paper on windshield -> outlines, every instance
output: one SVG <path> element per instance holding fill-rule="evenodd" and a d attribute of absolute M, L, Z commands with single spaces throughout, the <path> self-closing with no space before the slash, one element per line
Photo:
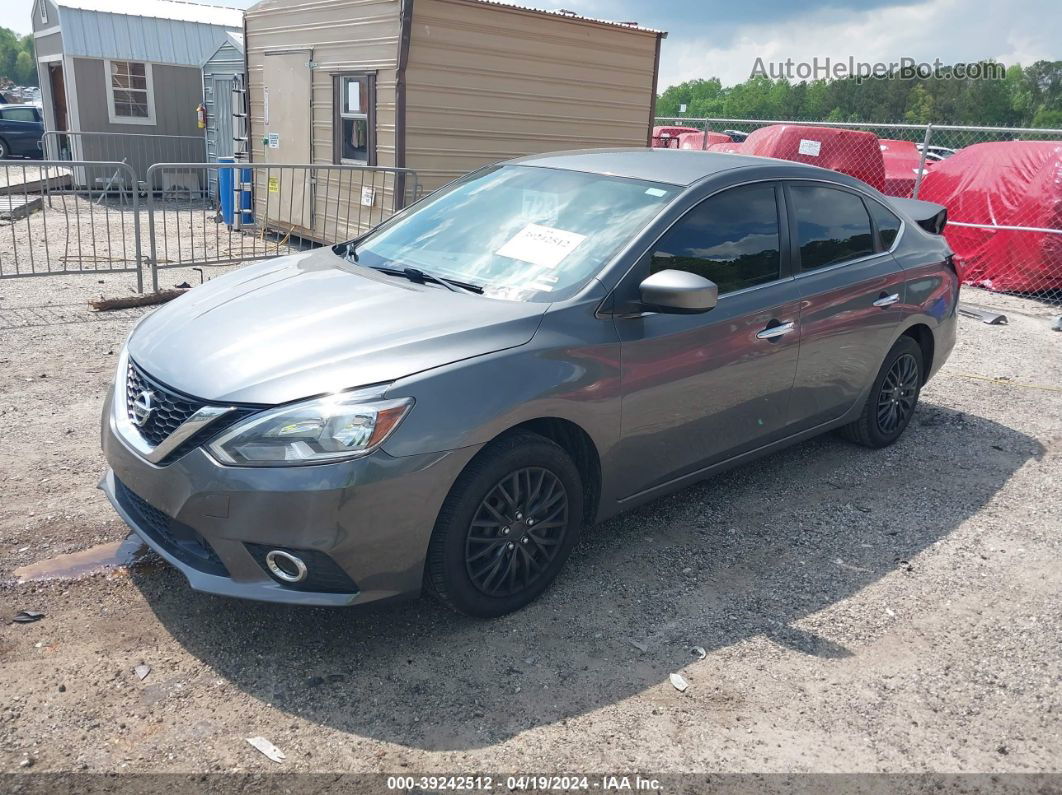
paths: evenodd
<path fill-rule="evenodd" d="M 526 262 L 545 268 L 555 268 L 577 247 L 586 239 L 585 235 L 532 223 L 527 225 L 494 253 L 498 255 Z"/>

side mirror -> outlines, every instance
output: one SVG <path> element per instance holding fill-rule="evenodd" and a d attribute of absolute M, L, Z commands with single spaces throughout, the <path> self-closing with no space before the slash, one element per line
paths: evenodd
<path fill-rule="evenodd" d="M 653 310 L 665 313 L 701 313 L 711 310 L 716 306 L 718 298 L 718 288 L 715 283 L 701 276 L 685 271 L 666 269 L 658 272 L 643 280 L 639 287 L 642 303 Z"/>

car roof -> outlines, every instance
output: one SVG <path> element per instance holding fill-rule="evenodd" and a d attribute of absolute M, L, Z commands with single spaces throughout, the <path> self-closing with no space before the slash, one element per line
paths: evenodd
<path fill-rule="evenodd" d="M 810 171 L 819 172 L 824 170 L 814 166 L 771 158 L 730 153 L 660 148 L 614 148 L 577 150 L 531 155 L 506 162 L 510 164 L 578 171 L 686 186 L 718 173 L 738 168 L 765 167 L 782 163 L 791 166 L 802 166 Z"/>

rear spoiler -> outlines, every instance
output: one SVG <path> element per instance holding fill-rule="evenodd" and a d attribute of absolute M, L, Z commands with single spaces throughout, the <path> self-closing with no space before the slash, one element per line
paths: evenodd
<path fill-rule="evenodd" d="M 914 199 L 887 197 L 887 201 L 902 214 L 911 218 L 922 228 L 932 234 L 941 235 L 944 229 L 947 221 L 947 210 L 944 206 L 930 202 Z"/>

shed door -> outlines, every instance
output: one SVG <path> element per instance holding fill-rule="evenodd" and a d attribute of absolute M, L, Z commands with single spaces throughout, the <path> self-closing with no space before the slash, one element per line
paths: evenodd
<path fill-rule="evenodd" d="M 215 146 L 215 157 L 232 157 L 234 152 L 233 131 L 233 81 L 232 77 L 214 77 L 213 83 L 214 124 Z"/>
<path fill-rule="evenodd" d="M 311 50 L 265 53 L 263 79 L 266 94 L 265 121 L 266 142 L 264 162 L 280 164 L 309 164 L 311 160 Z M 310 175 L 308 170 L 285 170 L 259 172 L 259 196 L 265 195 L 267 221 L 312 229 Z"/>
<path fill-rule="evenodd" d="M 206 77 L 206 101 L 208 118 L 206 133 L 208 161 L 215 162 L 220 158 L 230 158 L 234 155 L 232 100 L 234 81 L 231 76 L 215 76 L 211 75 Z M 209 187 L 211 197 L 218 197 L 218 178 L 216 170 L 209 170 Z"/>

